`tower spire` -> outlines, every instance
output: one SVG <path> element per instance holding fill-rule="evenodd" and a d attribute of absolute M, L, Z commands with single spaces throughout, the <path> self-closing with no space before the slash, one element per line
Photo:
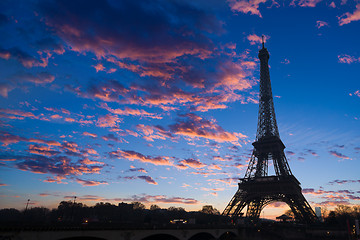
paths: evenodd
<path fill-rule="evenodd" d="M 244 177 L 240 179 L 238 190 L 225 209 L 223 215 L 237 218 L 242 215 L 242 211 L 247 206 L 246 216 L 253 219 L 258 219 L 263 208 L 270 203 L 279 201 L 288 204 L 297 219 L 302 222 L 313 222 L 317 219 L 315 213 L 302 194 L 300 183 L 291 172 L 289 165 L 284 152 L 285 146 L 280 138 L 278 128 L 276 121 L 271 85 L 268 62 L 269 58 L 269 54 L 267 50 L 264 46 L 264 36 L 262 36 L 262 49 L 260 49 L 258 55 L 260 62 L 260 80 L 259 103 L 258 124 L 256 140 L 253 144 L 254 148 L 247 170 Z M 268 175 L 268 164 L 272 160 L 275 174 Z"/>

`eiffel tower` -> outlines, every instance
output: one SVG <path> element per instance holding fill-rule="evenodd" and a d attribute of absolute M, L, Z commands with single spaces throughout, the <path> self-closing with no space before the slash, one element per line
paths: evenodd
<path fill-rule="evenodd" d="M 258 122 L 256 140 L 252 145 L 254 146 L 253 152 L 244 178 L 242 178 L 238 184 L 239 188 L 221 215 L 229 216 L 235 218 L 243 215 L 242 211 L 247 205 L 246 217 L 255 220 L 259 218 L 261 212 L 265 206 L 273 202 L 285 202 L 291 209 L 296 219 L 301 222 L 308 223 L 316 221 L 317 218 L 313 210 L 302 194 L 302 190 L 299 182 L 292 173 L 288 164 L 284 151 L 285 146 L 280 138 L 277 124 L 275 114 L 268 63 L 269 55 L 267 50 L 264 46 L 264 37 L 262 43 L 262 48 L 259 52 L 258 56 L 260 60 L 260 88 L 259 105 Z M 276 173 L 272 176 L 268 176 L 268 164 L 271 159 Z"/>

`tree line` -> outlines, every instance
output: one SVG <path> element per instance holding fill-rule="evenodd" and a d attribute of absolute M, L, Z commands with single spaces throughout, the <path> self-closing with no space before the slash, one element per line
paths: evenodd
<path fill-rule="evenodd" d="M 61 201 L 57 208 L 51 209 L 43 207 L 35 207 L 22 210 L 18 210 L 13 208 L 0 210 L 0 225 L 6 227 L 26 226 L 30 227 L 69 226 L 95 226 L 114 227 L 149 226 L 192 223 L 195 224 L 213 224 L 229 222 L 228 218 L 220 215 L 219 211 L 210 205 L 203 206 L 200 211 L 188 212 L 182 207 L 170 207 L 166 209 L 162 209 L 157 205 L 151 205 L 149 209 L 146 209 L 144 204 L 138 202 L 113 204 L 101 202 L 97 203 L 93 206 L 87 206 L 83 203 L 72 201 Z"/>
<path fill-rule="evenodd" d="M 19 210 L 13 208 L 0 210 L 0 226 L 7 227 L 64 227 L 69 226 L 73 227 L 84 226 L 109 227 L 136 227 L 157 226 L 162 227 L 174 224 L 177 225 L 189 224 L 210 225 L 221 225 L 234 223 L 229 217 L 222 216 L 217 209 L 210 205 L 204 205 L 200 211 L 187 211 L 181 207 L 170 207 L 166 209 L 162 209 L 157 205 L 151 205 L 149 209 L 146 209 L 144 204 L 138 202 L 113 204 L 101 202 L 97 203 L 93 206 L 87 206 L 83 203 L 72 201 L 61 201 L 57 208 L 51 209 L 43 207 L 36 207 Z M 328 212 L 326 208 L 322 208 L 323 220 L 323 225 L 333 228 L 338 228 L 345 229 L 354 226 L 356 219 L 360 219 L 360 205 L 355 206 L 339 205 L 333 210 Z M 284 213 L 291 216 L 291 210 Z"/>

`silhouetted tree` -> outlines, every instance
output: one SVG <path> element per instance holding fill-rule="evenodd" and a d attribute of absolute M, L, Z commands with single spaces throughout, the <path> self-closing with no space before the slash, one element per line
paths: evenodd
<path fill-rule="evenodd" d="M 150 206 L 150 210 L 153 211 L 158 210 L 161 208 L 157 205 L 154 204 Z"/>
<path fill-rule="evenodd" d="M 215 207 L 214 209 L 212 205 L 206 205 L 201 208 L 203 209 L 199 211 L 206 214 L 208 214 L 219 215 L 220 213 Z"/>

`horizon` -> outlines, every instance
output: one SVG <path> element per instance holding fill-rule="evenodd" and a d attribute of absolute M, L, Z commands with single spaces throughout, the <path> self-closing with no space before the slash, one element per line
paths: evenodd
<path fill-rule="evenodd" d="M 166 209 L 171 206 L 182 207 L 188 211 L 196 211 L 205 205 L 210 205 L 222 212 L 237 190 L 238 179 L 244 177 L 255 139 L 258 119 L 259 64 L 258 55 L 263 35 L 270 55 L 269 66 L 277 123 L 291 171 L 301 184 L 304 196 L 313 208 L 319 206 L 332 210 L 337 205 L 360 205 L 359 177 L 360 133 L 360 87 L 359 83 L 360 49 L 358 42 L 360 38 L 360 3 L 356 1 L 299 0 L 287 1 L 264 0 L 192 1 L 88 1 L 85 7 L 81 1 L 7 1 L 0 2 L 0 65 L 2 70 L 0 74 L 0 208 L 25 208 L 27 199 L 31 199 L 31 206 L 57 207 L 57 203 L 77 197 L 75 201 L 90 205 L 99 202 L 141 202 L 148 208 L 152 203 Z M 286 204 L 277 202 L 266 207 L 261 214 L 273 219 L 289 209 Z M 269 162 L 269 176 L 275 172 Z"/>

